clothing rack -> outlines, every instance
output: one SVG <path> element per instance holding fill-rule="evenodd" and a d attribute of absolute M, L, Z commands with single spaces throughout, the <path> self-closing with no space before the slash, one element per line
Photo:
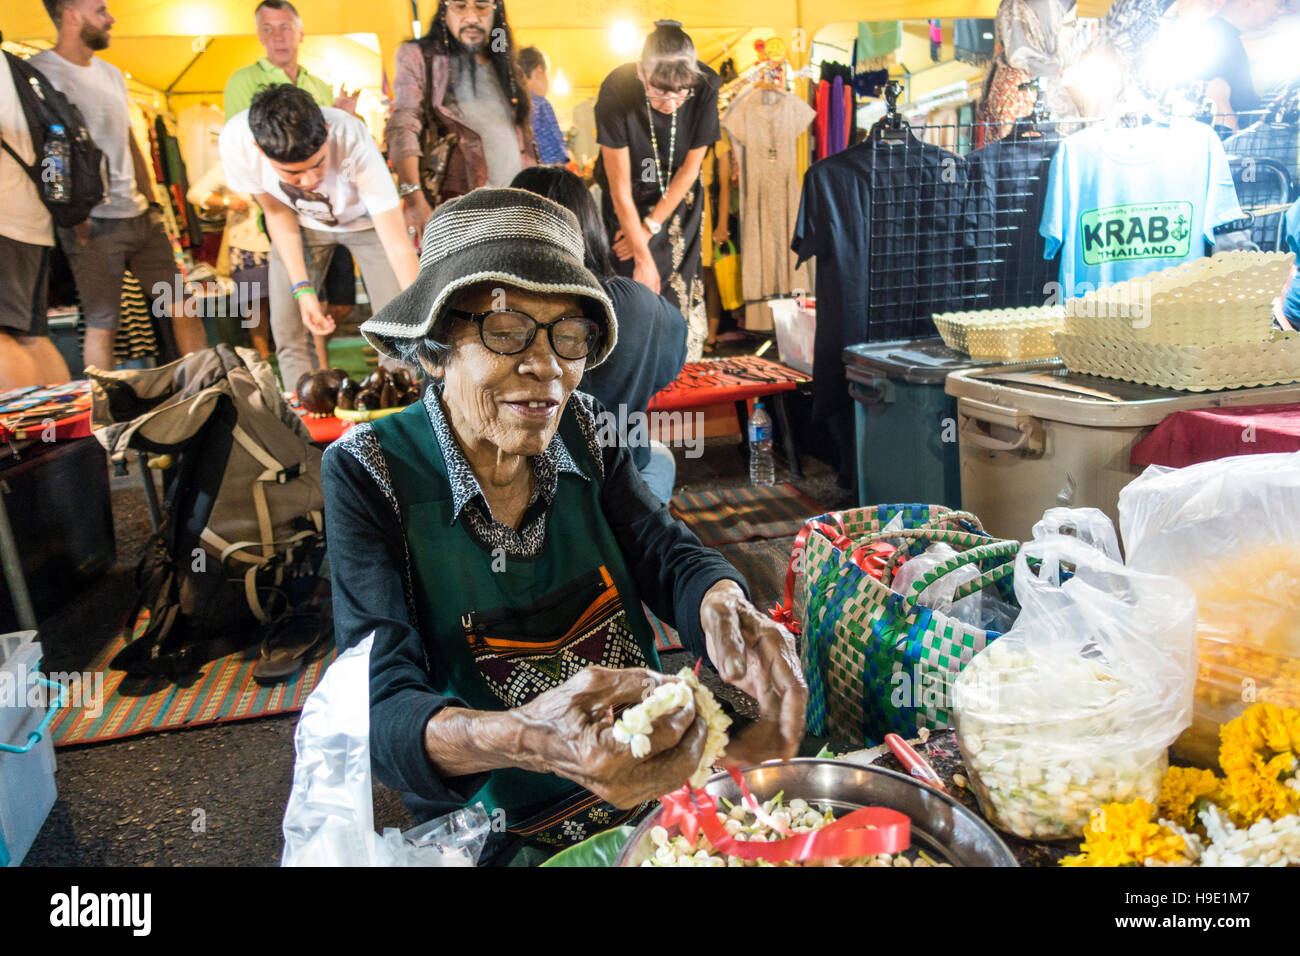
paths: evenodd
<path fill-rule="evenodd" d="M 897 109 L 897 81 L 885 90 L 886 114 L 873 127 L 867 142 L 851 149 L 870 150 L 871 171 L 899 170 L 887 188 L 874 190 L 871 202 L 871 242 L 866 257 L 871 285 L 865 342 L 935 335 L 932 315 L 943 312 L 1043 305 L 1052 295 L 1052 284 L 1058 280 L 1059 260 L 1044 260 L 1044 242 L 1038 234 L 1051 159 L 1063 135 L 1043 112 L 1017 120 L 1008 136 L 964 156 L 933 145 L 933 139 L 954 131 L 953 141 L 973 142 L 975 130 L 1007 126 L 1001 121 L 942 124 L 908 123 Z"/>

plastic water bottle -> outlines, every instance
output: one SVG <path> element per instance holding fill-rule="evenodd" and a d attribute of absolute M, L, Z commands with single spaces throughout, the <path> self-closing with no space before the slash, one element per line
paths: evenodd
<path fill-rule="evenodd" d="M 46 200 L 53 203 L 63 203 L 68 201 L 67 173 L 69 161 L 69 145 L 65 129 L 61 124 L 54 124 L 49 127 L 49 133 L 45 147 L 42 175 Z"/>
<path fill-rule="evenodd" d="M 772 447 L 772 421 L 761 401 L 756 401 L 753 413 L 749 419 L 748 428 L 750 455 L 750 480 L 753 485 L 773 485 L 775 481 L 775 468 Z"/>

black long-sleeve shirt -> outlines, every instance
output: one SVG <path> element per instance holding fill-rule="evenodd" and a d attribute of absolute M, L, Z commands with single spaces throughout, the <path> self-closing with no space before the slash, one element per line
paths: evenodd
<path fill-rule="evenodd" d="M 374 633 L 370 662 L 370 738 L 373 769 L 381 783 L 404 792 L 407 805 L 418 823 L 464 805 L 487 780 L 487 773 L 443 779 L 426 754 L 423 737 L 427 722 L 444 707 L 466 706 L 462 700 L 432 691 L 424 640 L 437 641 L 440 635 L 420 635 L 412 601 L 405 532 L 408 511 L 395 495 L 377 438 L 369 425 L 358 425 L 327 449 L 322 462 L 336 637 L 341 650 Z M 698 611 L 705 592 L 720 580 L 733 579 L 745 587 L 744 577 L 714 550 L 706 548 L 645 486 L 626 447 L 600 448 L 594 421 L 602 407 L 589 396 L 575 391 L 565 412 L 585 416 L 589 449 L 565 449 L 558 432 L 544 455 L 532 459 L 540 490 L 521 521 L 521 531 L 551 508 L 557 462 L 571 461 L 570 453 L 592 455 L 601 482 L 600 503 L 644 602 L 659 618 L 676 627 L 686 648 L 701 656 L 706 652 Z M 467 466 L 434 398 L 426 402 L 451 473 Z M 487 508 L 475 483 L 464 487 L 472 508 Z M 449 535 L 469 533 L 465 521 L 446 528 Z M 513 538 L 515 547 L 528 547 L 527 535 Z M 488 511 L 486 520 L 500 531 L 513 531 L 492 521 Z"/>

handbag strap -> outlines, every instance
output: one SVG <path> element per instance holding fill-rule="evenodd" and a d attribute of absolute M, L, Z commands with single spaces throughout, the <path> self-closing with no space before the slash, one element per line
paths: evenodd
<path fill-rule="evenodd" d="M 904 597 L 904 602 L 909 615 L 915 607 L 924 591 L 945 576 L 961 568 L 985 560 L 999 558 L 1004 561 L 997 569 L 983 574 L 977 579 L 988 578 L 988 583 L 995 582 L 1013 571 L 1014 565 L 1009 562 L 1019 553 L 1020 543 L 1016 541 L 995 541 L 976 546 L 931 570 L 916 581 Z M 965 596 L 975 592 L 973 588 L 960 595 Z M 954 600 L 958 596 L 955 591 Z"/>
<path fill-rule="evenodd" d="M 822 516 L 827 520 L 813 519 L 806 522 L 797 535 L 793 545 L 785 576 L 782 602 L 768 610 L 769 616 L 795 633 L 800 633 L 800 627 L 793 614 L 793 599 L 795 579 L 795 568 L 801 562 L 808 538 L 815 529 L 832 540 L 833 545 L 847 551 L 852 543 L 845 532 L 841 513 L 833 512 Z"/>

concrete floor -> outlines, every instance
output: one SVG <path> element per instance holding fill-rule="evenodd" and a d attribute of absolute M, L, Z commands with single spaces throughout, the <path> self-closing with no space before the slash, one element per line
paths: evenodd
<path fill-rule="evenodd" d="M 292 780 L 297 713 L 60 750 L 58 754 L 58 801 L 25 861 L 27 865 L 117 866 L 277 865 L 282 850 L 281 821 Z M 119 560 L 110 572 L 40 624 L 47 671 L 82 670 L 109 638 L 128 609 L 135 591 L 131 575 L 151 531 L 143 492 L 134 467 L 131 476 L 114 479 L 112 494 Z M 679 461 L 678 490 L 700 491 L 739 486 L 748 481 L 746 461 L 736 439 L 711 439 L 701 459 Z M 834 470 L 805 455 L 805 478 L 794 483 L 814 500 L 831 508 L 850 505 L 845 493 L 836 488 Z M 405 828 L 411 823 L 395 792 L 375 784 L 375 825 Z M 752 712 L 752 704 L 730 689 L 725 694 L 740 712 Z M 675 670 L 688 661 L 682 653 L 665 659 L 665 670 Z M 790 480 L 778 455 L 777 481 Z"/>

